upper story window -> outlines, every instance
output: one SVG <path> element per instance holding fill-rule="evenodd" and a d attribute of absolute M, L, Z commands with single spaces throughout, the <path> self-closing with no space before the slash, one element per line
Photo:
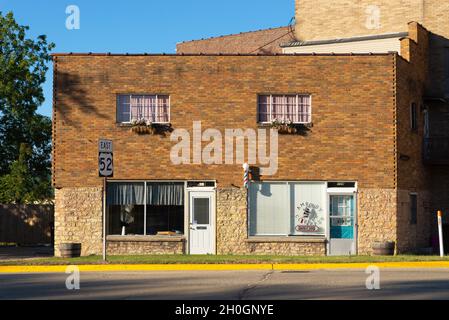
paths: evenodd
<path fill-rule="evenodd" d="M 139 120 L 143 119 L 153 123 L 170 123 L 170 99 L 168 95 L 118 95 L 117 100 L 117 122 L 122 123 L 129 123 L 135 120 Z"/>
<path fill-rule="evenodd" d="M 411 129 L 412 131 L 416 131 L 418 128 L 417 111 L 417 105 L 416 103 L 412 103 L 410 107 L 410 115 L 411 121 L 410 126 L 411 124 Z"/>
<path fill-rule="evenodd" d="M 275 120 L 281 120 L 290 121 L 294 123 L 303 124 L 311 123 L 312 118 L 311 115 L 311 95 L 298 94 L 296 95 L 259 95 L 258 104 L 258 123 L 270 123 Z"/>
<path fill-rule="evenodd" d="M 443 89 L 444 97 L 447 98 L 449 97 L 449 49 L 447 46 L 445 49 L 445 53 L 446 59 L 445 57 L 446 62 L 445 65 L 446 65 L 444 77 L 443 82 Z"/>
<path fill-rule="evenodd" d="M 410 223 L 413 224 L 417 224 L 417 217 L 418 207 L 417 194 L 410 194 Z"/>

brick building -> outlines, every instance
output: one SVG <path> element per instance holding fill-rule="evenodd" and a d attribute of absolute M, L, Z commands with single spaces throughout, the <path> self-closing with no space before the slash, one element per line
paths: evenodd
<path fill-rule="evenodd" d="M 444 196 L 444 190 L 436 189 L 431 174 L 446 174 L 445 166 L 436 168 L 428 164 L 435 159 L 430 144 L 423 148 L 423 141 L 430 141 L 429 126 L 434 101 L 444 111 L 445 103 L 436 96 L 426 98 L 433 83 L 428 71 L 439 66 L 432 62 L 434 35 L 419 23 L 413 22 L 364 34 L 356 32 L 356 28 L 336 33 L 313 34 L 301 17 L 314 16 L 305 10 L 298 10 L 296 37 L 269 34 L 264 41 L 271 44 L 285 37 L 290 37 L 278 46 L 285 53 L 251 52 L 264 46 L 262 39 L 245 49 L 243 37 L 254 36 L 250 33 L 221 39 L 227 44 L 207 44 L 208 40 L 180 44 L 176 55 L 54 54 L 54 117 L 53 181 L 55 188 L 55 249 L 62 242 L 81 242 L 83 255 L 101 253 L 103 224 L 102 213 L 105 199 L 107 250 L 109 254 L 179 253 L 194 254 L 270 254 L 303 255 L 370 254 L 375 241 L 395 241 L 397 252 L 407 252 L 429 246 L 434 229 L 432 212 Z M 114 146 L 114 175 L 103 190 L 103 179 L 98 176 L 98 142 L 100 138 L 113 140 Z M 243 183 L 242 163 L 249 163 L 253 175 L 246 189 Z M 379 27 L 377 8 L 370 8 L 374 26 Z M 136 124 L 141 118 L 151 122 L 150 126 Z M 296 6 L 307 8 L 308 0 L 301 0 Z M 227 53 L 214 51 L 232 46 Z M 274 120 L 288 120 L 288 124 L 278 124 Z"/>

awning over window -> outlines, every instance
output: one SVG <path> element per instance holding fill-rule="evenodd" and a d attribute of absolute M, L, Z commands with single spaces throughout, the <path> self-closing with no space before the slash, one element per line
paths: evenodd
<path fill-rule="evenodd" d="M 184 205 L 184 183 L 147 183 L 147 204 L 151 205 L 162 206 L 180 206 Z"/>

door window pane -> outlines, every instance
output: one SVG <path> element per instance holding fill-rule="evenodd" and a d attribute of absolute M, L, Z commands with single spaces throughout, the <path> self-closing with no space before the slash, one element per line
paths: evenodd
<path fill-rule="evenodd" d="M 210 199 L 208 198 L 193 198 L 193 209 L 194 213 L 193 222 L 197 224 L 209 224 L 210 220 L 210 205 L 209 207 Z"/>
<path fill-rule="evenodd" d="M 331 195 L 330 198 L 330 230 L 331 238 L 336 239 L 353 239 L 354 235 L 354 197 L 351 195 Z"/>

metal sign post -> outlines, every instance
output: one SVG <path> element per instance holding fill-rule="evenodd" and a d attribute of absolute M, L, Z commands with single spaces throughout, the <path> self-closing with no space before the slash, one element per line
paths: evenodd
<path fill-rule="evenodd" d="M 107 193 L 106 192 L 107 179 L 105 176 L 103 179 L 103 219 L 102 217 L 103 225 L 103 233 L 102 231 L 103 236 L 102 251 L 103 261 L 106 261 L 106 197 Z"/>
<path fill-rule="evenodd" d="M 107 177 L 113 177 L 113 142 L 110 140 L 100 139 L 98 147 L 99 156 L 98 160 L 99 166 L 99 176 L 103 178 L 103 223 L 103 243 L 102 247 L 103 261 L 106 261 L 106 205 L 107 207 L 106 199 L 107 195 L 106 191 L 107 185 Z"/>
<path fill-rule="evenodd" d="M 438 211 L 438 225 L 439 239 L 440 257 L 444 257 L 444 249 L 443 234 L 443 230 L 442 215 L 442 211 Z"/>

